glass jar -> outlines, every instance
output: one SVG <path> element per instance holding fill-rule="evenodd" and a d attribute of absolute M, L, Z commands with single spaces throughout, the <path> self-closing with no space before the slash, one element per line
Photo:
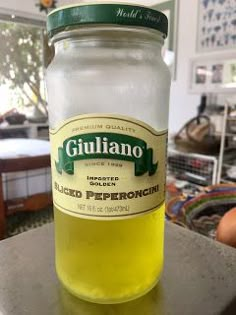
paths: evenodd
<path fill-rule="evenodd" d="M 143 7 L 121 4 L 85 4 L 56 9 L 48 16 L 48 31 L 55 48 L 55 56 L 47 71 L 47 82 L 49 109 L 52 170 L 55 223 L 56 267 L 58 276 L 64 286 L 73 294 L 85 300 L 100 303 L 119 303 L 133 299 L 149 291 L 159 280 L 163 265 L 164 214 L 166 149 L 170 79 L 170 73 L 161 56 L 162 45 L 167 34 L 167 19 L 162 13 Z"/>

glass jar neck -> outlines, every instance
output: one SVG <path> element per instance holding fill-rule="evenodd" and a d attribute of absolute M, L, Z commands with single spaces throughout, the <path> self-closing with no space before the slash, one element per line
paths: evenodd
<path fill-rule="evenodd" d="M 55 47 L 55 55 L 62 51 L 66 49 L 72 49 L 78 47 L 84 46 L 88 47 L 99 46 L 115 47 L 116 46 L 120 48 L 130 46 L 148 46 L 146 45 L 156 46 L 156 49 L 161 52 L 161 49 L 164 43 L 163 34 L 155 30 L 145 28 L 113 26 L 107 25 L 108 26 L 98 25 L 94 26 L 87 26 L 81 27 L 77 29 L 70 30 L 59 33 L 53 37 L 52 41 Z"/>

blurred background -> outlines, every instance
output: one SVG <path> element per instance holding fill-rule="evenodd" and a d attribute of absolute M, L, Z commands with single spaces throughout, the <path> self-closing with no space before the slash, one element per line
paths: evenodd
<path fill-rule="evenodd" d="M 235 206 L 236 158 L 236 37 L 236 13 L 234 0 L 130 0 L 125 2 L 149 6 L 166 14 L 169 20 L 169 34 L 163 52 L 163 57 L 170 69 L 172 77 L 170 100 L 169 135 L 167 186 L 167 209 L 166 218 L 180 225 L 197 231 L 209 237 L 216 238 L 216 230 L 220 220 L 228 210 Z M 49 155 L 50 151 L 48 140 L 49 136 L 47 99 L 44 81 L 45 70 L 54 54 L 53 48 L 49 45 L 45 29 L 46 16 L 48 12 L 63 5 L 82 3 L 90 1 L 56 0 L 26 0 L 22 1 L 0 0 L 0 100 L 0 159 L 37 156 L 42 152 Z M 0 168 L 3 189 L 0 198 L 2 207 L 16 199 L 24 200 L 30 194 L 50 194 L 50 165 L 35 172 L 26 171 L 17 175 L 7 174 Z M 47 206 L 39 215 L 22 212 L 19 217 L 15 210 L 10 212 L 13 216 L 12 222 L 9 218 L 9 236 L 53 220 L 51 208 Z M 186 205 L 190 200 L 194 206 L 189 209 Z M 14 141 L 15 150 L 12 150 L 12 141 Z M 30 191 L 33 186 L 36 191 Z M 32 220 L 27 221 L 32 215 Z M 201 206 L 199 209 L 199 197 Z"/>

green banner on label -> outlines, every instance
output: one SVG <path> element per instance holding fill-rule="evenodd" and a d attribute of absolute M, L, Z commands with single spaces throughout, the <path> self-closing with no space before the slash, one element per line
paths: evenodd
<path fill-rule="evenodd" d="M 147 148 L 147 143 L 144 141 L 138 138 L 126 135 L 113 133 L 91 133 L 89 134 L 77 135 L 66 139 L 63 143 L 63 146 L 58 148 L 58 162 L 55 162 L 56 168 L 58 173 L 62 174 L 63 171 L 70 175 L 74 175 L 74 162 L 79 160 L 102 159 L 109 159 L 129 161 L 134 163 L 134 172 L 135 176 L 140 176 L 148 172 L 149 176 L 155 175 L 158 167 L 158 163 L 153 163 L 153 148 Z"/>

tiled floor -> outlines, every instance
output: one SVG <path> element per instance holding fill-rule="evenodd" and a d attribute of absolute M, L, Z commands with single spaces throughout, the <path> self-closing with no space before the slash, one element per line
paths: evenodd
<path fill-rule="evenodd" d="M 18 234 L 43 225 L 47 223 L 49 223 L 53 221 L 53 209 L 51 208 L 47 208 L 49 209 L 45 209 L 35 212 L 26 212 L 18 213 L 8 217 L 7 220 L 7 237 L 9 237 L 14 236 Z"/>

